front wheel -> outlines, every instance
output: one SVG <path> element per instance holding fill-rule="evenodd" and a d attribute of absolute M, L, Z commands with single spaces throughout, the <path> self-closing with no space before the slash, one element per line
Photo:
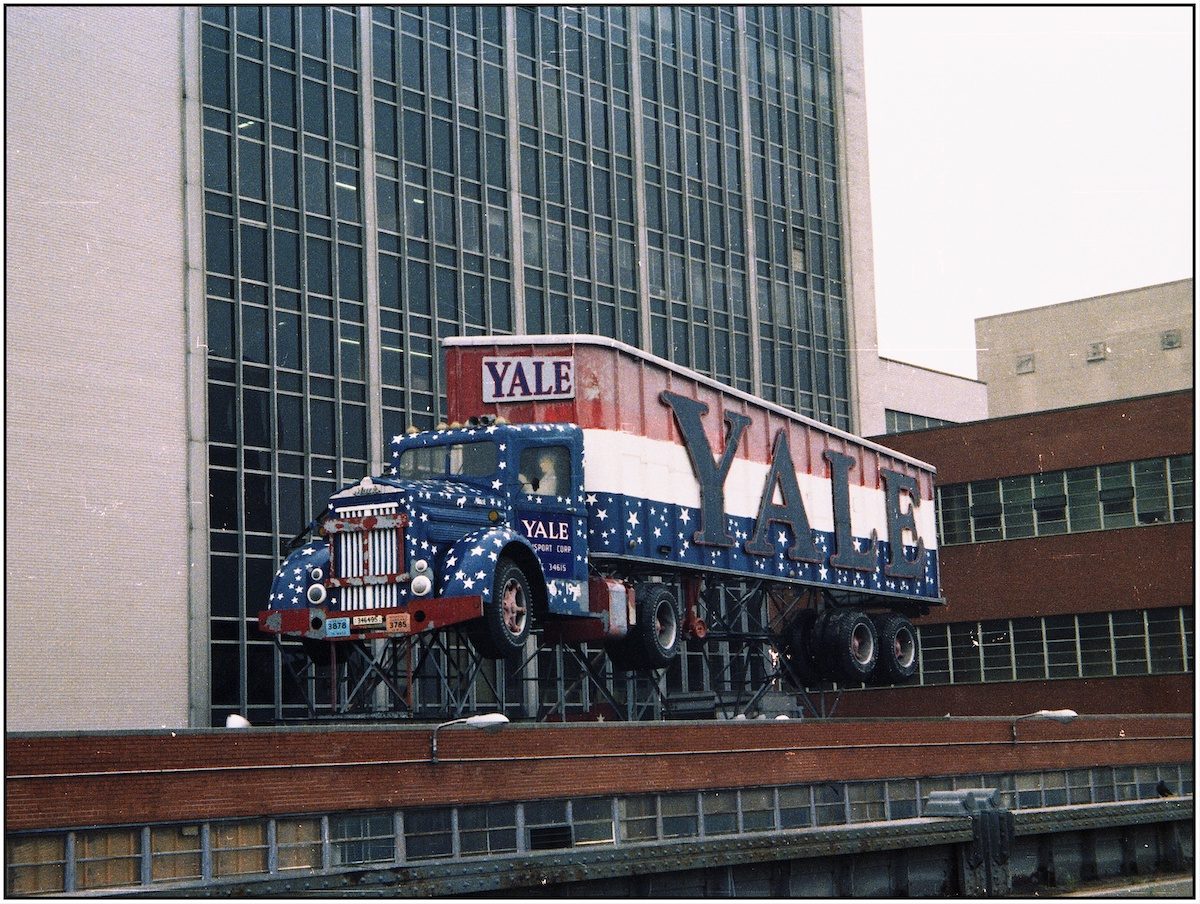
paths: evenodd
<path fill-rule="evenodd" d="M 497 564 L 490 595 L 484 600 L 482 617 L 473 624 L 471 635 L 476 648 L 483 656 L 493 659 L 514 659 L 521 655 L 530 632 L 530 619 L 532 595 L 528 579 L 519 565 L 507 557 L 501 557 Z"/>

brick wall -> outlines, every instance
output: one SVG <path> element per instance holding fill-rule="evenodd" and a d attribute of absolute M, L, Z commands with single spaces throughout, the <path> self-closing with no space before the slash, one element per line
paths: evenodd
<path fill-rule="evenodd" d="M 439 733 L 439 765 L 430 764 L 430 729 L 425 727 L 164 732 L 6 738 L 6 826 L 8 831 L 156 821 L 176 821 L 625 793 L 1077 767 L 1191 761 L 1193 729 L 1190 717 L 1084 717 L 1069 725 L 1040 721 L 1021 722 L 1021 743 L 1012 744 L 1009 719 L 614 724 L 510 725 L 496 735 L 461 727 Z"/>
<path fill-rule="evenodd" d="M 1194 674 L 1130 676 L 1093 679 L 988 683 L 899 687 L 846 692 L 837 704 L 836 715 L 840 717 L 912 717 L 954 715 L 1018 715 L 1046 708 L 1068 708 L 1080 713 L 1194 713 Z"/>
<path fill-rule="evenodd" d="M 939 485 L 1181 454 L 1191 452 L 1194 432 L 1194 393 L 1190 390 L 1095 405 L 1027 414 L 908 433 L 874 437 L 877 442 L 937 466 Z"/>
<path fill-rule="evenodd" d="M 1193 523 L 1179 523 L 1004 541 L 947 546 L 939 551 L 941 588 L 948 605 L 935 608 L 919 621 L 924 624 L 1074 613 L 1114 611 L 1187 605 L 1193 604 Z"/>

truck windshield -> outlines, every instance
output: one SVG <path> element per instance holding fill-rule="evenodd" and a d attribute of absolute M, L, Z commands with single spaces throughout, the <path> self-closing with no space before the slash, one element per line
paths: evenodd
<path fill-rule="evenodd" d="M 441 478 L 449 476 L 476 477 L 489 477 L 497 472 L 498 451 L 495 443 L 488 441 L 452 444 L 410 449 L 401 454 L 398 467 L 398 475 L 407 478 Z"/>

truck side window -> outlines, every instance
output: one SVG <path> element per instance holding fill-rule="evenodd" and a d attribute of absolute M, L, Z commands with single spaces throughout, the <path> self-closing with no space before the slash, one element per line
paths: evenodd
<path fill-rule="evenodd" d="M 548 496 L 570 495 L 570 454 L 566 447 L 552 446 L 526 448 L 522 451 L 519 464 L 521 488 L 525 493 Z"/>

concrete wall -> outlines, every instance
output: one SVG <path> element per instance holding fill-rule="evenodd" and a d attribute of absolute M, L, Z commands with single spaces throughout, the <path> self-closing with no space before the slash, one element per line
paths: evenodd
<path fill-rule="evenodd" d="M 993 417 L 1191 388 L 1193 384 L 1193 279 L 1178 281 L 975 320 L 979 379 L 988 384 L 988 413 Z M 1162 334 L 1169 330 L 1179 330 L 1179 347 L 1162 349 Z M 1093 344 L 1103 344 L 1103 360 L 1088 360 Z M 1018 373 L 1018 362 L 1033 356 L 1032 372 Z"/>
<path fill-rule="evenodd" d="M 189 670 L 187 451 L 181 9 L 26 7 L 10 9 L 6 17 L 7 135 L 6 397 L 7 407 L 6 714 L 8 731 L 186 725 Z"/>
<path fill-rule="evenodd" d="M 844 262 L 848 321 L 850 328 L 848 353 L 851 389 L 851 431 L 862 436 L 884 433 L 883 407 L 879 400 L 879 368 L 874 277 L 869 165 L 861 8 L 840 6 L 831 8 L 839 96 L 842 102 L 838 119 L 839 163 L 843 183 L 842 200 L 844 239 Z"/>
<path fill-rule="evenodd" d="M 885 409 L 932 417 L 956 423 L 980 420 L 988 418 L 987 387 L 982 382 L 961 376 L 945 373 L 890 359 L 880 357 L 873 403 L 870 411 L 864 411 L 864 426 L 868 428 L 867 436 L 885 433 Z"/>

